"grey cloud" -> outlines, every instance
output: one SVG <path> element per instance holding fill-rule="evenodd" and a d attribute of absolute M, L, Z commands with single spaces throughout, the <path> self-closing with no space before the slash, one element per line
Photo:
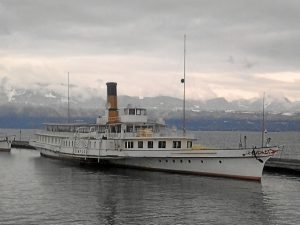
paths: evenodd
<path fill-rule="evenodd" d="M 300 4 L 295 1 L 220 1 L 153 1 L 149 2 L 141 1 L 87 1 L 26 1 L 13 1 L 2 1 L 2 11 L 7 11 L 1 18 L 1 27 L 5 27 L 13 37 L 21 41 L 24 48 L 35 46 L 40 47 L 40 53 L 37 49 L 31 50 L 40 54 L 44 51 L 50 53 L 60 52 L 60 54 L 80 54 L 84 53 L 101 54 L 106 52 L 123 53 L 136 51 L 145 53 L 155 51 L 176 52 L 175 48 L 180 44 L 183 33 L 188 33 L 190 49 L 195 49 L 195 53 L 204 55 L 212 52 L 218 55 L 222 55 L 224 51 L 232 50 L 243 56 L 250 54 L 264 57 L 264 52 L 259 52 L 261 45 L 270 50 L 275 47 L 267 44 L 267 42 L 284 42 L 285 38 L 276 41 L 276 34 L 284 31 L 288 33 L 298 31 L 299 12 Z M 262 37 L 275 33 L 266 40 Z M 50 46 L 54 46 L 53 50 Z"/>
<path fill-rule="evenodd" d="M 235 63 L 235 60 L 233 56 L 229 56 L 227 60 L 228 63 L 233 64 Z"/>
<path fill-rule="evenodd" d="M 69 86 L 71 88 L 77 88 L 80 86 L 75 84 L 70 83 Z M 59 85 L 63 87 L 67 87 L 69 85 L 66 83 L 60 83 Z"/>
<path fill-rule="evenodd" d="M 249 89 L 264 88 L 260 79 L 253 77 L 251 73 L 263 72 L 300 71 L 300 49 L 299 45 L 300 33 L 299 27 L 300 15 L 300 2 L 295 0 L 255 0 L 251 1 L 229 0 L 222 1 L 216 0 L 189 0 L 185 1 L 177 0 L 154 1 L 124 0 L 120 1 L 98 0 L 55 0 L 49 1 L 27 0 L 1 0 L 0 5 L 0 55 L 22 55 L 26 57 L 76 57 L 116 55 L 120 56 L 133 55 L 140 58 L 157 58 L 166 63 L 152 65 L 137 65 L 141 71 L 145 70 L 168 73 L 166 64 L 170 61 L 177 62 L 181 60 L 183 43 L 183 34 L 187 33 L 187 69 L 193 68 L 195 73 L 220 72 L 232 72 L 241 78 L 228 81 L 222 79 L 214 81 L 218 85 L 225 85 L 229 88 L 247 85 Z M 268 81 L 267 86 L 279 87 L 276 81 Z M 104 85 L 105 82 L 100 80 L 97 85 Z M 24 68 L 20 68 L 16 73 L 21 73 Z M 124 74 L 131 74 L 131 71 L 124 71 Z M 79 88 L 72 83 L 72 89 Z M 205 92 L 213 94 L 213 90 Z"/>
<path fill-rule="evenodd" d="M 44 88 L 50 86 L 50 85 L 51 84 L 47 83 L 36 82 L 35 85 L 39 87 Z"/>
<path fill-rule="evenodd" d="M 10 78 L 8 78 L 5 76 L 1 78 L 0 82 L 0 86 L 1 88 L 6 87 L 7 83 L 9 79 Z"/>
<path fill-rule="evenodd" d="M 244 59 L 244 67 L 248 69 L 254 68 L 253 67 L 257 64 L 253 62 L 252 62 L 247 59 Z"/>

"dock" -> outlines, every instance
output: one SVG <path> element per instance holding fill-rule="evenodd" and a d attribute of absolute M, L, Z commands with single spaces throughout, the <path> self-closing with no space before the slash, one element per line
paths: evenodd
<path fill-rule="evenodd" d="M 33 146 L 29 145 L 29 141 L 20 141 L 14 140 L 11 145 L 12 148 L 16 148 L 31 149 L 35 149 Z"/>
<path fill-rule="evenodd" d="M 265 169 L 269 171 L 276 171 L 281 172 L 279 171 L 285 172 L 289 172 L 293 173 L 300 174 L 300 160 L 294 159 L 276 158 L 272 158 L 268 160 L 265 165 Z"/>

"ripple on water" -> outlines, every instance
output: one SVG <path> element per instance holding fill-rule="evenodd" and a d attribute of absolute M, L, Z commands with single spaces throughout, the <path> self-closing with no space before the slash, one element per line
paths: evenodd
<path fill-rule="evenodd" d="M 299 177 L 265 173 L 262 183 L 251 182 L 227 179 L 134 170 L 124 169 L 109 169 L 101 170 L 71 165 L 60 161 L 40 157 L 36 151 L 12 150 L 10 154 L 0 154 L 0 193 L 1 197 L 0 214 L 0 223 L 5 224 L 297 224 L 299 216 L 299 199 L 300 181 Z"/>

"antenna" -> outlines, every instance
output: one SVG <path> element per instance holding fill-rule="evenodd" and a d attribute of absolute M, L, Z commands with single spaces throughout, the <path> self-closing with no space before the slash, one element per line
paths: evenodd
<path fill-rule="evenodd" d="M 68 73 L 68 124 L 70 121 L 70 109 L 69 96 L 70 92 L 69 94 L 69 71 Z"/>
<path fill-rule="evenodd" d="M 262 107 L 263 105 L 262 110 L 262 139 L 261 141 L 262 145 L 262 149 L 264 145 L 264 140 L 265 124 L 265 91 L 263 94 L 263 101 L 262 105 L 263 103 Z"/>
<path fill-rule="evenodd" d="M 185 108 L 185 70 L 186 64 L 185 66 L 186 62 L 185 63 L 186 59 L 186 34 L 184 34 L 184 59 L 183 72 L 184 78 L 182 79 L 181 80 L 181 84 L 182 82 L 184 86 L 183 101 L 183 134 L 185 137 L 186 131 L 186 121 Z"/>

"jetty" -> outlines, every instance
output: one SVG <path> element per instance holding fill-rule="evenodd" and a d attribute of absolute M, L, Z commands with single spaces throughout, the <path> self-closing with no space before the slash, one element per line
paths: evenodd
<path fill-rule="evenodd" d="M 300 160 L 296 159 L 277 158 L 272 158 L 268 160 L 265 165 L 265 169 L 269 171 L 285 172 L 289 172 L 293 173 L 300 174 Z"/>
<path fill-rule="evenodd" d="M 19 141 L 15 140 L 13 141 L 12 142 L 11 146 L 12 148 L 16 148 L 31 149 L 36 149 L 28 143 L 30 142 L 28 141 Z"/>

